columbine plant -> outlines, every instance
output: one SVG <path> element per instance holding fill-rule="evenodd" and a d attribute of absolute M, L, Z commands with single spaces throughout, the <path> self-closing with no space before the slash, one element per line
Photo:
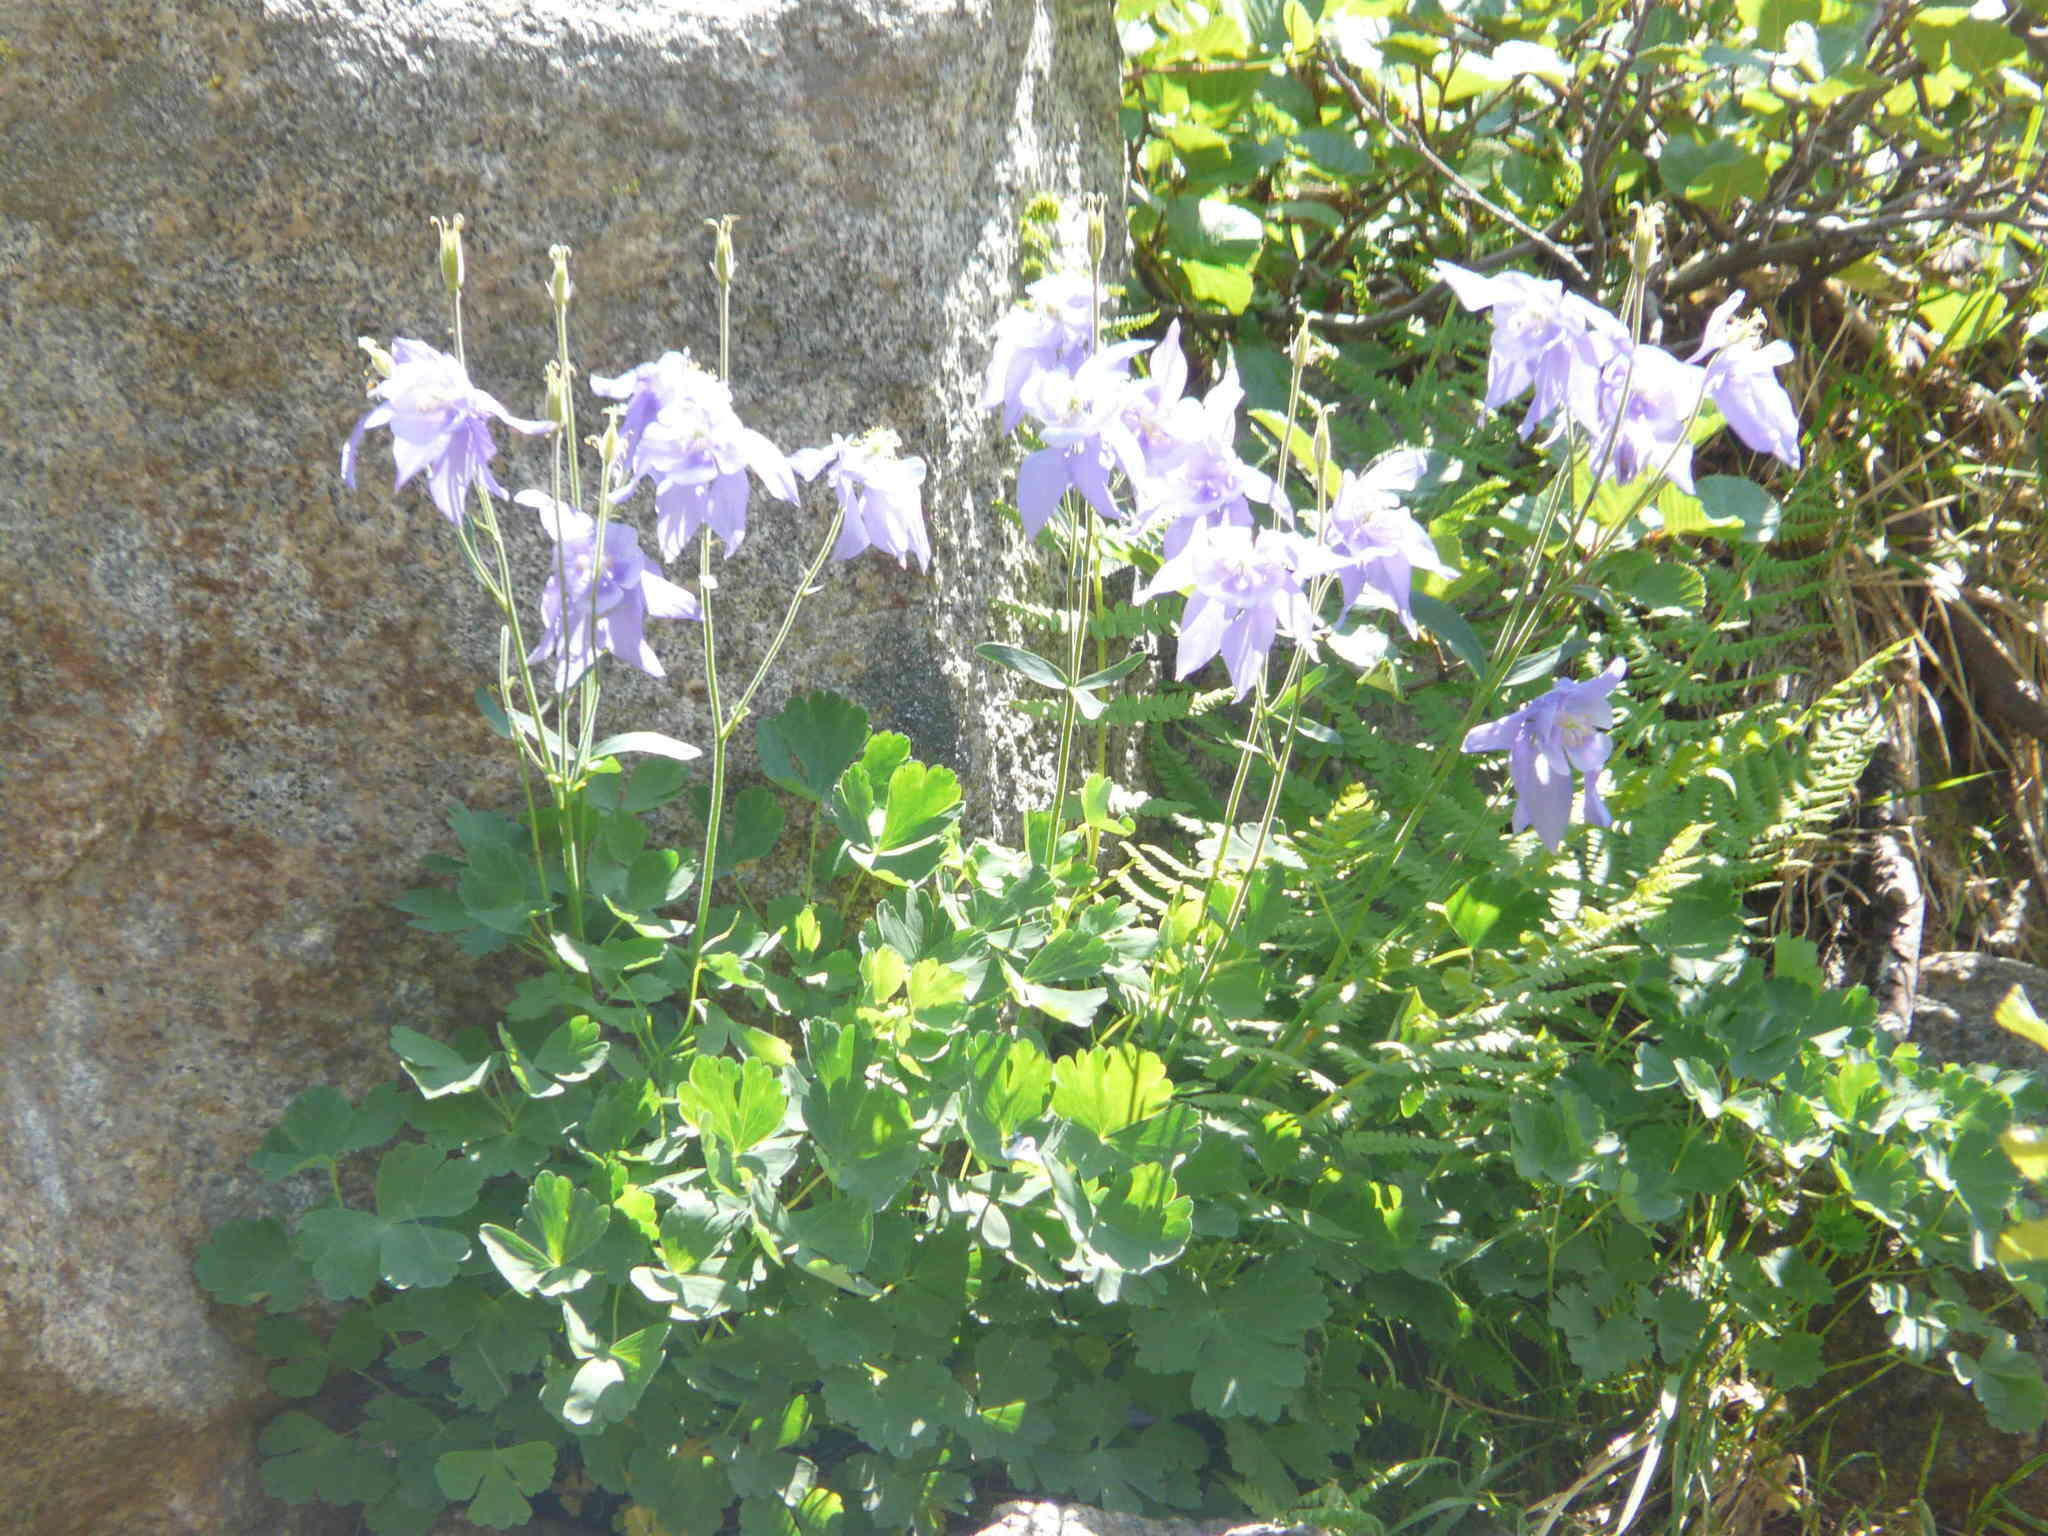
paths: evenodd
<path fill-rule="evenodd" d="M 1458 944 L 1392 965 L 1402 929 L 1361 937 L 1425 816 L 1456 802 L 1495 866 L 1556 884 L 1573 809 L 1608 827 L 1601 777 L 1648 709 L 1616 710 L 1624 660 L 1573 681 L 1568 640 L 1541 650 L 1610 532 L 1560 473 L 1490 651 L 1440 597 L 1462 574 L 1415 514 L 1441 456 L 1404 449 L 1349 473 L 1336 464 L 1330 413 L 1305 395 L 1316 346 L 1301 330 L 1270 456 L 1250 446 L 1230 372 L 1198 400 L 1175 328 L 1158 344 L 1104 341 L 1101 233 L 998 323 L 981 399 L 1024 444 L 1015 507 L 1068 586 L 1057 658 L 990 643 L 981 653 L 1051 692 L 1059 720 L 1053 801 L 1025 819 L 1022 849 L 959 835 L 959 784 L 843 699 L 803 692 L 755 728 L 761 771 L 809 830 L 800 864 L 767 895 L 744 878 L 776 845 L 790 811 L 761 786 L 727 794 L 727 749 L 829 562 L 871 551 L 928 569 L 923 464 L 882 428 L 786 454 L 739 419 L 729 378 L 730 225 L 713 247 L 722 318 L 715 371 L 676 350 L 591 384 L 612 406 L 602 431 L 577 437 L 567 251 L 552 258 L 557 339 L 544 422 L 521 422 L 469 382 L 462 345 L 460 221 L 443 228 L 455 351 L 398 342 L 343 455 L 352 475 L 368 431 L 389 426 L 401 486 L 420 475 L 504 621 L 494 722 L 529 772 L 524 816 L 459 812 L 453 887 L 413 893 L 404 909 L 475 953 L 520 944 L 540 963 L 490 1033 L 392 1032 L 415 1097 L 308 1092 L 257 1156 L 266 1175 L 324 1174 L 330 1199 L 292 1222 L 230 1223 L 200 1257 L 201 1278 L 222 1298 L 267 1304 L 282 1390 L 309 1397 L 338 1369 L 360 1382 L 342 1429 L 295 1411 L 264 1432 L 269 1483 L 281 1496 L 359 1503 L 377 1533 L 422 1533 L 451 1502 L 487 1526 L 521 1522 L 543 1489 L 615 1501 L 623 1527 L 847 1535 L 939 1531 L 983 1482 L 1121 1504 L 1228 1502 L 1259 1479 L 1276 1510 L 1363 1453 L 1360 1399 L 1408 1303 L 1476 1316 L 1457 1269 L 1513 1278 L 1517 1317 L 1555 1274 L 1599 1271 L 1590 1235 L 1668 1221 L 1677 1133 L 1592 1156 L 1593 1095 L 1626 1096 L 1605 1056 L 1567 1083 L 1555 1041 L 1532 1039 L 1510 1116 L 1473 1117 L 1511 1007 L 1460 974 L 1508 898 L 1426 890 L 1388 922 L 1449 924 Z M 1772 372 L 1785 358 L 1718 314 L 1692 361 L 1649 350 L 1626 321 L 1537 278 L 1455 272 L 1457 296 L 1494 312 L 1489 402 L 1518 400 L 1592 476 L 1685 483 L 1694 417 L 1711 400 L 1746 442 L 1798 454 Z M 1230 787 L 1177 853 L 1137 838 L 1101 752 L 1072 795 L 1077 725 L 1160 702 L 1109 696 L 1149 655 L 1109 655 L 1106 634 L 1168 635 L 1178 679 L 1221 667 Z M 1340 743 L 1357 722 L 1311 718 L 1305 701 L 1342 666 L 1392 682 L 1389 657 L 1435 643 L 1471 670 L 1398 805 L 1379 812 L 1359 785 L 1314 825 L 1281 815 L 1298 742 Z M 834 511 L 761 664 L 730 700 L 719 674 L 714 564 L 744 545 L 752 492 L 800 506 L 805 482 L 828 489 Z M 705 742 L 596 730 L 604 658 L 664 677 L 659 620 L 697 624 L 710 714 Z M 531 598 L 514 580 L 499 522 L 492 425 L 554 433 L 548 483 L 515 496 L 549 535 L 546 575 Z M 1507 753 L 1517 842 L 1452 770 L 1464 753 Z M 700 758 L 702 839 L 691 857 L 661 846 L 650 815 L 685 793 Z M 1736 1278 L 1731 1328 L 1796 1329 L 1786 1288 Z M 1695 1091 L 1712 1038 L 1636 1064 L 1639 1091 Z M 1630 1335 L 1564 1291 L 1552 1303 L 1573 1348 Z M 392 1138 L 410 1125 L 353 1204 L 341 1163 Z M 1572 960 L 1565 934 L 1520 976 L 1530 997 Z M 1105 578 L 1129 569 L 1140 620 L 1118 631 Z M 1433 1079 L 1430 1053 L 1461 1018 L 1476 1040 Z M 288 1316 L 313 1292 L 351 1307 L 334 1327 Z M 1742 1122 L 1731 1090 L 1685 1148 Z M 1560 1222 L 1566 1199 L 1611 1176 L 1594 1213 Z M 1541 1176 L 1551 1202 L 1509 1207 L 1498 1191 Z M 1672 1285 L 1656 1303 L 1682 1322 L 1707 1303 Z M 1347 825 L 1369 840 L 1369 858 L 1331 864 Z M 652 554 L 632 519 L 644 484 L 652 501 Z M 1417 1140 L 1372 1125 L 1435 1115 Z M 1451 1195 L 1500 1223 L 1471 1232 Z"/>

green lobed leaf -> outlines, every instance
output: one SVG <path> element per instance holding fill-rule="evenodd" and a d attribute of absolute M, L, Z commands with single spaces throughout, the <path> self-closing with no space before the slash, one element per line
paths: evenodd
<path fill-rule="evenodd" d="M 652 1326 L 603 1344 L 590 1334 L 571 1302 L 563 1301 L 562 1310 L 572 1350 L 581 1362 L 572 1369 L 552 1370 L 542 1399 L 545 1406 L 571 1428 L 619 1422 L 632 1412 L 666 1354 L 665 1345 L 670 1329 L 668 1322 Z"/>
<path fill-rule="evenodd" d="M 1059 1060 L 1053 1067 L 1052 1111 L 1104 1139 L 1167 1108 L 1174 1092 L 1163 1061 L 1155 1053 L 1127 1044 L 1094 1047 Z"/>
<path fill-rule="evenodd" d="M 1245 1417 L 1274 1421 L 1308 1376 L 1307 1335 L 1326 1320 L 1330 1307 L 1321 1283 L 1303 1257 L 1288 1255 L 1253 1265 L 1226 1288 L 1212 1289 L 1188 1276 L 1172 1275 L 1165 1304 L 1138 1312 L 1133 1320 L 1139 1363 L 1146 1370 L 1192 1373 L 1194 1405 L 1221 1419 Z"/>
<path fill-rule="evenodd" d="M 358 1108 L 332 1086 L 323 1084 L 302 1092 L 288 1107 L 282 1120 L 266 1137 L 259 1151 L 250 1157 L 251 1166 L 270 1180 L 279 1180 L 310 1168 L 329 1167 L 347 1154 L 390 1140 L 402 1123 L 403 1109 L 396 1092 L 387 1085 L 369 1094 Z"/>
<path fill-rule="evenodd" d="M 763 859 L 773 851 L 786 825 L 786 813 L 780 800 L 769 790 L 755 784 L 742 789 L 722 821 L 717 863 L 719 876 L 728 875 L 741 864 Z"/>
<path fill-rule="evenodd" d="M 1949 1360 L 1959 1380 L 1970 1387 L 1994 1428 L 2006 1433 L 2032 1435 L 2039 1431 L 2048 1413 L 2048 1386 L 2044 1386 L 2041 1369 L 2031 1350 L 2020 1349 L 2013 1335 L 2002 1330 L 1995 1330 L 1979 1356 L 1974 1358 L 1961 1351 L 1951 1351 Z"/>
<path fill-rule="evenodd" d="M 858 1029 L 818 1020 L 807 1026 L 807 1058 L 813 1074 L 798 1100 L 800 1114 L 827 1175 L 839 1190 L 867 1202 L 872 1210 L 882 1210 L 924 1161 L 909 1103 L 901 1093 L 886 1085 L 870 1085 L 866 1069 L 873 1056 L 869 1044 Z"/>
<path fill-rule="evenodd" d="M 525 1496 L 543 1493 L 553 1481 L 556 1455 L 554 1446 L 542 1441 L 530 1441 L 508 1447 L 445 1452 L 435 1461 L 435 1477 L 443 1493 L 452 1500 L 472 1500 L 466 1513 L 472 1523 L 500 1530 L 528 1522 L 533 1511 Z"/>
<path fill-rule="evenodd" d="M 340 1506 L 382 1498 L 395 1483 L 395 1471 L 379 1449 L 353 1436 L 337 1434 L 304 1412 L 293 1410 L 279 1415 L 264 1430 L 257 1442 L 265 1457 L 261 1476 L 267 1492 L 290 1503 L 302 1503 L 317 1499 Z"/>
<path fill-rule="evenodd" d="M 776 715 L 762 719 L 756 729 L 757 747 L 763 774 L 777 785 L 812 802 L 822 804 L 849 767 L 860 760 L 864 743 L 868 740 L 868 714 L 857 705 L 831 692 L 819 690 L 792 697 Z"/>
<path fill-rule="evenodd" d="M 1551 1323 L 1563 1330 L 1570 1355 L 1591 1380 L 1602 1380 L 1646 1359 L 1650 1351 L 1650 1337 L 1644 1323 L 1630 1311 L 1615 1311 L 1603 1316 L 1586 1285 L 1573 1284 L 1562 1287 L 1552 1299 L 1549 1314 Z"/>
<path fill-rule="evenodd" d="M 394 1026 L 390 1033 L 390 1042 L 405 1071 L 426 1098 L 474 1091 L 486 1082 L 499 1059 L 496 1053 L 487 1052 L 479 1059 L 473 1060 L 449 1045 L 404 1026 Z"/>
<path fill-rule="evenodd" d="M 1127 1273 L 1140 1275 L 1170 1262 L 1183 1252 L 1192 1233 L 1193 1200 L 1180 1194 L 1170 1171 L 1156 1163 L 1144 1163 L 1125 1171 L 1107 1193 L 1093 1202 L 1094 1219 L 1084 1236 L 1088 1246 Z"/>
<path fill-rule="evenodd" d="M 976 1155 L 992 1166 L 1001 1166 L 1008 1161 L 1007 1147 L 1020 1128 L 1044 1113 L 1052 1081 L 1052 1064 L 1032 1040 L 982 1034 L 967 1044 L 969 1079 L 964 1105 L 963 1124 Z"/>
<path fill-rule="evenodd" d="M 776 1072 L 766 1062 L 753 1058 L 743 1063 L 724 1057 L 699 1056 L 691 1064 L 689 1080 L 675 1090 L 678 1111 L 695 1127 L 726 1142 L 735 1154 L 747 1151 L 781 1129 L 788 1104 Z"/>
<path fill-rule="evenodd" d="M 194 1274 L 199 1283 L 220 1302 L 233 1305 L 265 1303 L 270 1313 L 292 1312 L 305 1302 L 311 1277 L 283 1226 L 272 1218 L 233 1220 L 216 1228 L 194 1256 Z"/>
<path fill-rule="evenodd" d="M 474 1161 L 462 1156 L 450 1158 L 437 1148 L 415 1143 L 396 1146 L 380 1160 L 376 1180 L 376 1197 L 379 1214 L 392 1222 L 462 1215 L 475 1205 L 484 1174 Z"/>

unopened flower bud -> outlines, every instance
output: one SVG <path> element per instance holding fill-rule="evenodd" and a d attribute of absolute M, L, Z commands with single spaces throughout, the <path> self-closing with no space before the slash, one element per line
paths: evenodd
<path fill-rule="evenodd" d="M 552 266 L 548 289 L 552 303 L 558 311 L 566 309 L 574 291 L 568 272 L 568 261 L 572 249 L 565 245 L 558 244 L 550 247 L 549 254 Z"/>
<path fill-rule="evenodd" d="M 462 238 L 464 219 L 460 213 L 446 220 L 436 217 L 431 220 L 439 233 L 439 261 L 444 283 L 451 295 L 460 294 L 464 281 L 464 258 Z"/>
<path fill-rule="evenodd" d="M 1308 320 L 1305 315 L 1289 345 L 1289 360 L 1295 369 L 1304 372 L 1334 357 L 1335 351 L 1313 333 Z"/>
<path fill-rule="evenodd" d="M 1091 268 L 1099 270 L 1105 257 L 1107 246 L 1106 222 L 1100 207 L 1090 209 L 1087 218 L 1087 247 Z"/>
<path fill-rule="evenodd" d="M 572 425 L 572 417 L 568 375 L 557 361 L 549 361 L 545 368 L 545 418 L 566 430 Z"/>
<path fill-rule="evenodd" d="M 732 232 L 734 216 L 726 215 L 718 219 L 705 221 L 715 232 L 714 255 L 711 270 L 721 287 L 728 287 L 732 284 L 736 269 Z"/>
<path fill-rule="evenodd" d="M 357 339 L 358 346 L 368 355 L 371 365 L 379 379 L 389 379 L 397 366 L 392 354 L 371 337 L 362 336 Z"/>
<path fill-rule="evenodd" d="M 622 443 L 618 429 L 617 410 L 608 412 L 605 429 L 593 441 L 602 463 L 608 466 L 617 462 L 622 452 Z"/>
<path fill-rule="evenodd" d="M 1637 211 L 1631 249 L 1631 270 L 1640 279 L 1646 279 L 1658 259 L 1661 243 L 1663 212 L 1662 205 L 1651 203 L 1640 206 Z"/>
<path fill-rule="evenodd" d="M 1318 406 L 1316 410 L 1316 424 L 1312 438 L 1311 452 L 1317 479 L 1320 484 L 1323 472 L 1331 462 L 1333 454 L 1328 407 Z"/>

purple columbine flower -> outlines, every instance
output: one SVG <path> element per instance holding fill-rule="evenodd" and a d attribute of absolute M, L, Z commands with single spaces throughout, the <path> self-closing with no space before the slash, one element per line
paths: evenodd
<path fill-rule="evenodd" d="M 899 455 L 900 440 L 894 432 L 878 429 L 850 442 L 836 434 L 830 446 L 800 450 L 789 457 L 795 473 L 806 481 L 825 471 L 844 518 L 831 556 L 844 561 L 871 547 L 894 556 L 905 566 L 913 556 L 923 570 L 930 567 L 931 551 L 921 507 L 921 487 L 928 471 L 924 459 Z"/>
<path fill-rule="evenodd" d="M 1616 658 L 1603 673 L 1584 681 L 1559 683 L 1542 696 L 1505 717 L 1473 728 L 1461 746 L 1465 753 L 1507 752 L 1516 799 L 1512 828 L 1518 832 L 1531 827 L 1552 851 L 1560 847 L 1571 813 L 1574 768 L 1585 776 L 1584 820 L 1605 827 L 1613 820 L 1599 793 L 1599 776 L 1613 749 L 1608 733 L 1614 718 L 1610 695 L 1626 673 L 1625 659 Z"/>
<path fill-rule="evenodd" d="M 396 338 L 388 374 L 370 393 L 380 401 L 359 420 L 343 448 L 340 465 L 345 484 L 354 489 L 356 461 L 364 433 L 373 427 L 390 426 L 397 488 L 424 471 L 434 503 L 451 524 L 461 527 L 471 485 L 480 484 L 494 497 L 508 495 L 489 470 L 496 452 L 487 421 L 492 417 L 525 434 L 553 431 L 553 423 L 514 417 L 490 394 L 473 386 L 457 359 L 414 339 Z"/>
<path fill-rule="evenodd" d="M 1177 318 L 1150 354 L 1147 377 L 1132 383 L 1124 395 L 1122 420 L 1140 449 L 1147 474 L 1155 475 L 1166 471 L 1182 457 L 1190 444 L 1208 431 L 1202 403 L 1185 395 L 1189 369 L 1180 344 L 1180 323 Z"/>
<path fill-rule="evenodd" d="M 1181 553 L 1167 560 L 1136 598 L 1142 603 L 1167 590 L 1190 590 L 1179 628 L 1176 676 L 1185 679 L 1221 652 L 1240 700 L 1263 675 L 1269 651 L 1279 633 L 1301 641 L 1313 633 L 1316 618 L 1304 590 L 1309 578 L 1335 570 L 1331 556 L 1301 536 L 1274 530 L 1225 526 L 1200 529 Z"/>
<path fill-rule="evenodd" d="M 1229 443 L 1207 438 L 1190 443 L 1181 459 L 1163 474 L 1149 478 L 1144 488 L 1147 522 L 1166 522 L 1161 551 L 1168 560 L 1177 556 L 1206 531 L 1228 527 L 1251 529 L 1257 523 L 1249 505 L 1252 500 L 1273 503 L 1278 491 L 1271 478 L 1242 460 Z"/>
<path fill-rule="evenodd" d="M 1119 466 L 1134 482 L 1143 472 L 1143 453 L 1122 419 L 1126 393 L 1133 386 L 1125 372 L 1129 355 L 1145 346 L 1141 341 L 1110 347 L 1091 356 L 1073 374 L 1051 371 L 1035 374 L 1023 388 L 1023 404 L 1038 420 L 1042 448 L 1024 457 L 1017 474 L 1017 507 L 1026 535 L 1036 537 L 1068 489 L 1077 490 L 1106 520 L 1117 521 L 1121 516 L 1109 481 Z"/>
<path fill-rule="evenodd" d="M 1171 409 L 1138 423 L 1127 409 L 1125 416 L 1145 457 L 1145 473 L 1134 480 L 1141 518 L 1148 524 L 1166 523 L 1162 554 L 1171 560 L 1204 528 L 1256 525 L 1249 502 L 1273 503 L 1278 490 L 1270 477 L 1243 461 L 1236 452 L 1237 413 L 1244 396 L 1234 373 L 1226 375 L 1200 400 L 1180 398 Z"/>
<path fill-rule="evenodd" d="M 1565 291 L 1561 283 L 1516 273 L 1480 274 L 1441 260 L 1434 267 L 1466 309 L 1494 312 L 1485 405 L 1497 409 L 1533 389 L 1531 404 L 1519 430 L 1524 439 L 1563 409 L 1581 426 L 1590 426 L 1598 417 L 1600 380 L 1607 364 L 1630 345 L 1631 337 L 1618 319 L 1591 302 Z"/>
<path fill-rule="evenodd" d="M 1013 431 L 1025 410 L 1025 388 L 1042 373 L 1076 373 L 1093 349 L 1095 290 L 1093 276 L 1087 271 L 1062 270 L 1038 279 L 1027 288 L 1027 299 L 1012 308 L 996 325 L 994 346 L 980 402 L 984 408 L 1003 408 L 1003 432 Z"/>
<path fill-rule="evenodd" d="M 1775 370 L 1795 357 L 1792 347 L 1782 340 L 1759 346 L 1757 318 L 1739 322 L 1733 317 L 1746 295 L 1739 289 L 1713 311 L 1693 362 L 1706 358 L 1706 389 L 1733 431 L 1751 450 L 1772 454 L 1793 469 L 1801 465 L 1797 415 L 1788 393 L 1775 377 Z"/>
<path fill-rule="evenodd" d="M 775 498 L 794 503 L 797 499 L 796 478 L 787 458 L 765 436 L 744 426 L 734 411 L 729 387 L 673 350 L 620 376 L 590 378 L 596 393 L 628 402 L 619 426 L 629 480 L 613 498 L 623 501 L 644 478 L 654 480 L 657 515 L 656 534 L 663 559 L 676 560 L 701 528 L 718 533 L 730 555 L 744 540 L 749 492 L 746 473 L 751 470 Z"/>
<path fill-rule="evenodd" d="M 664 668 L 643 635 L 644 618 L 702 619 L 698 602 L 688 591 L 663 577 L 640 549 L 637 532 L 629 525 L 612 520 L 605 525 L 602 557 L 598 553 L 596 520 L 538 490 L 526 490 L 515 499 L 534 508 L 556 547 L 541 600 L 542 638 L 526 658 L 529 665 L 550 661 L 555 690 L 566 691 L 603 653 L 609 653 L 653 677 L 664 676 Z"/>
<path fill-rule="evenodd" d="M 1457 573 L 1442 561 L 1428 533 L 1401 504 L 1401 496 L 1419 484 L 1428 467 L 1428 454 L 1408 448 L 1382 457 L 1361 475 L 1345 472 L 1337 499 L 1330 509 L 1326 547 L 1341 562 L 1337 572 L 1345 607 L 1378 607 L 1394 611 L 1412 636 L 1417 628 L 1412 611 L 1413 572 L 1419 569 L 1448 577 Z"/>
<path fill-rule="evenodd" d="M 1609 360 L 1601 377 L 1600 420 L 1595 432 L 1595 445 L 1613 439 L 1608 463 L 1604 466 L 1618 484 L 1629 484 L 1645 471 L 1660 473 L 1689 494 L 1693 492 L 1691 427 L 1709 380 L 1705 369 L 1680 360 L 1661 347 L 1641 343 Z"/>

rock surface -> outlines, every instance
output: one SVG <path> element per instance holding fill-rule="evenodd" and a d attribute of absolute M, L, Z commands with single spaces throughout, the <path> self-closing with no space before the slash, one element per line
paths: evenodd
<path fill-rule="evenodd" d="M 990 323 L 1010 297 L 1017 210 L 1035 192 L 1116 190 L 1116 49 L 1106 7 L 1023 0 L 133 0 L 0 0 L 0 695 L 10 727 L 0 745 L 0 1210 L 0 1510 L 37 1536 L 241 1536 L 323 1528 L 264 1499 L 252 1473 L 250 1430 L 274 1406 L 189 1277 L 195 1243 L 254 1198 L 243 1160 L 295 1091 L 324 1078 L 354 1090 L 386 1075 L 389 1026 L 440 1027 L 489 1013 L 493 985 L 392 913 L 455 799 L 510 804 L 511 787 L 469 701 L 496 663 L 495 623 L 465 583 L 447 530 L 418 489 L 390 497 L 388 448 L 373 444 L 359 495 L 339 486 L 336 449 L 362 405 L 358 334 L 446 338 L 428 215 L 467 215 L 471 369 L 515 414 L 536 415 L 551 326 L 541 289 L 551 242 L 576 248 L 578 361 L 617 372 L 672 346 L 716 357 L 704 217 L 739 215 L 734 383 L 742 416 L 788 450 L 886 421 L 932 463 L 933 578 L 869 558 L 834 571 L 780 676 L 843 687 L 963 774 L 985 818 L 1035 769 L 970 647 L 997 632 L 987 606 L 1026 566 L 991 514 L 1003 453 L 972 397 Z M 748 545 L 722 573 L 723 639 L 735 669 L 761 648 L 823 516 L 757 502 Z M 702 735 L 693 632 L 656 636 L 674 686 L 612 691 L 614 723 Z M 497 469 L 513 489 L 545 473 L 540 451 L 506 444 Z M 536 574 L 540 541 L 525 529 L 514 555 Z"/>
<path fill-rule="evenodd" d="M 2037 1012 L 2048 1011 L 2048 970 L 2006 957 L 1966 952 L 1945 952 L 1922 957 L 1912 1037 L 1934 1061 L 1962 1063 L 1983 1061 L 2014 1070 L 2048 1071 L 2048 1054 L 1995 1023 L 1994 1012 L 2013 987 L 2020 987 Z"/>

